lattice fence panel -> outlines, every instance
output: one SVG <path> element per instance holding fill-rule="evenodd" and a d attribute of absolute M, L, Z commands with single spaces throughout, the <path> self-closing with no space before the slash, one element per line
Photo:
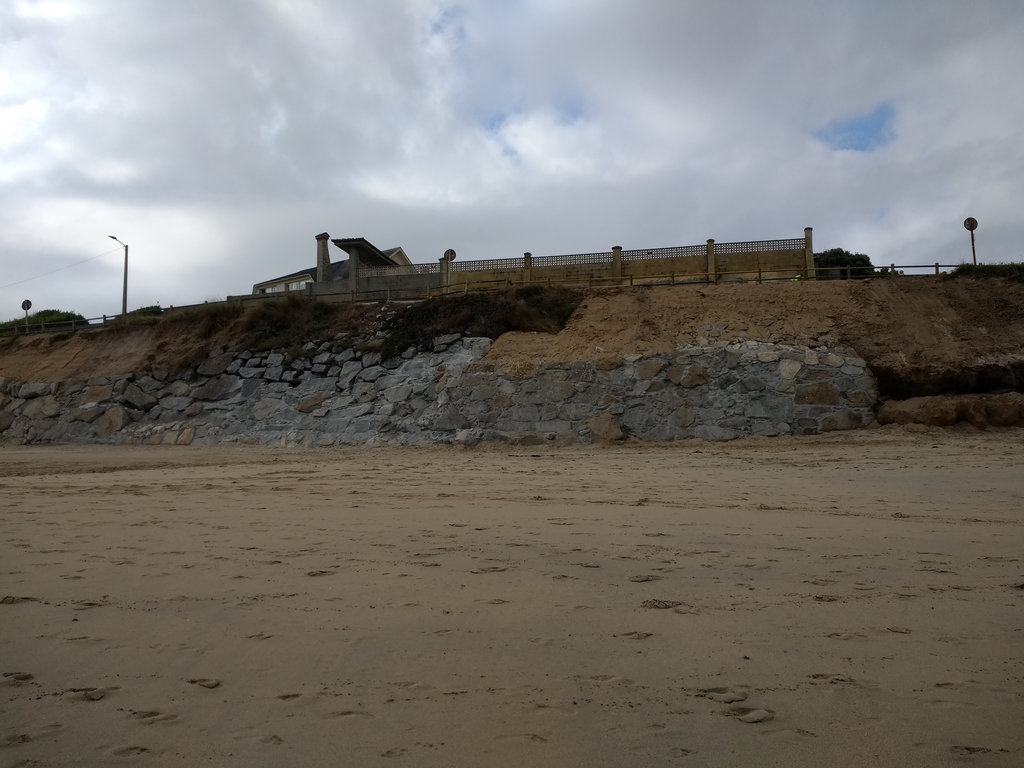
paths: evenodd
<path fill-rule="evenodd" d="M 753 241 L 726 243 L 714 243 L 715 254 L 731 254 L 797 250 L 803 250 L 806 242 L 802 239 L 786 239 L 782 240 Z"/>
<path fill-rule="evenodd" d="M 379 277 L 409 275 L 430 274 L 439 273 L 440 269 L 439 264 L 414 264 L 412 265 L 382 266 L 376 267 L 361 267 L 358 273 L 360 277 Z"/>
<path fill-rule="evenodd" d="M 523 258 L 514 258 L 512 259 L 499 259 L 456 262 L 451 262 L 449 266 L 449 270 L 459 272 L 489 270 L 500 270 L 521 269 L 525 266 Z"/>
<path fill-rule="evenodd" d="M 705 257 L 707 250 L 705 245 L 693 245 L 687 246 L 669 247 L 622 251 L 621 261 L 641 261 L 651 259 L 663 259 L 693 257 Z"/>
<path fill-rule="evenodd" d="M 532 259 L 532 266 L 536 268 L 542 267 L 565 266 L 571 266 L 606 263 L 612 261 L 612 255 L 610 251 L 605 252 L 578 254 L 570 254 L 539 257 Z"/>

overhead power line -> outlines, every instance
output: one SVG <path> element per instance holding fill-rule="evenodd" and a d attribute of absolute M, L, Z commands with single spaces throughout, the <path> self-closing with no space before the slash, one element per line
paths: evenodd
<path fill-rule="evenodd" d="M 119 252 L 121 248 L 116 248 L 101 253 L 83 260 L 34 276 L 3 285 L 0 285 L 0 289 L 4 289 L 25 283 L 51 275 L 55 273 L 75 267 L 92 261 L 114 252 Z"/>

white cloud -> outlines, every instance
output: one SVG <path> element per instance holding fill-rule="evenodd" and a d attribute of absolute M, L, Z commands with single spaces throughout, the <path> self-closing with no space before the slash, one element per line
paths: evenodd
<path fill-rule="evenodd" d="M 954 261 L 964 257 L 963 217 L 979 218 L 979 255 L 990 260 L 1021 259 L 1024 224 L 1015 210 L 1024 194 L 1023 98 L 1013 79 L 1024 67 L 1024 8 L 1015 0 L 962 4 L 953 0 L 842 3 L 813 0 L 672 2 L 668 0 L 474 3 L 463 0 L 227 0 L 223 1 L 93 0 L 0 4 L 0 286 L 102 252 L 107 233 L 119 234 L 139 255 L 130 286 L 139 303 L 183 304 L 248 290 L 255 281 L 313 264 L 314 234 L 363 235 L 383 246 L 403 245 L 414 259 L 430 261 L 452 246 L 465 258 L 650 246 L 798 235 L 810 224 L 818 249 L 838 246 L 869 253 L 880 263 Z M 27 284 L 37 306 L 74 307 L 89 315 L 118 310 L 116 254 L 10 289 L 0 288 L 0 314 L 15 316 Z M 891 104 L 890 141 L 862 152 L 833 151 L 815 137 L 825 126 L 872 111 Z"/>

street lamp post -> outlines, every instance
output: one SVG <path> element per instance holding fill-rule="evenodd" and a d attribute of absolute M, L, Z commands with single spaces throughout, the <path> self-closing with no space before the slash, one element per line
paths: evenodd
<path fill-rule="evenodd" d="M 127 316 L 127 295 L 128 273 L 128 245 L 119 240 L 118 238 L 112 235 L 107 236 L 116 241 L 124 247 L 124 273 L 123 286 L 122 309 L 122 316 Z"/>

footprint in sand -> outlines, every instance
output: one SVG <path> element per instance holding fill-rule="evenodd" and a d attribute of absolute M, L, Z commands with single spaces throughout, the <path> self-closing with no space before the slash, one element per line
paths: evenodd
<path fill-rule="evenodd" d="M 66 689 L 65 693 L 72 694 L 75 699 L 83 701 L 98 701 L 104 699 L 108 692 L 118 690 L 117 685 L 107 688 L 87 687 Z"/>
<path fill-rule="evenodd" d="M 641 602 L 641 607 L 645 608 L 662 610 L 675 608 L 684 604 L 680 601 L 653 599 L 649 599 Z"/>
<path fill-rule="evenodd" d="M 288 693 L 286 694 L 277 695 L 276 698 L 283 701 L 289 701 L 294 700 L 300 697 L 302 695 L 299 693 Z"/>
<path fill-rule="evenodd" d="M 747 692 L 729 687 L 716 687 L 700 690 L 699 695 L 721 703 L 732 703 L 746 700 L 748 696 Z"/>
<path fill-rule="evenodd" d="M 85 610 L 97 607 L 101 607 L 107 605 L 107 603 L 101 601 L 87 600 L 79 601 L 71 607 L 76 611 Z"/>
<path fill-rule="evenodd" d="M 54 723 L 38 729 L 32 733 L 18 733 L 9 735 L 0 740 L 0 748 L 20 744 L 32 742 L 34 739 L 48 735 L 62 729 L 63 725 L 59 723 Z"/>
<path fill-rule="evenodd" d="M 150 753 L 150 749 L 142 746 L 131 745 L 113 749 L 111 754 L 118 757 L 127 757 L 138 756 Z"/>
<path fill-rule="evenodd" d="M 630 632 L 614 635 L 616 637 L 631 638 L 629 639 L 641 640 L 646 639 L 653 636 L 653 633 L 637 631 L 632 631 Z"/>
<path fill-rule="evenodd" d="M 767 722 L 774 719 L 774 712 L 770 710 L 760 708 L 734 707 L 722 713 L 729 717 L 733 717 L 744 723 L 756 723 Z"/>
<path fill-rule="evenodd" d="M 344 710 L 330 713 L 324 717 L 340 719 L 356 718 L 369 719 L 373 719 L 375 716 L 367 712 L 355 710 Z"/>
<path fill-rule="evenodd" d="M 8 605 L 19 604 L 27 602 L 40 602 L 39 598 L 24 596 L 16 596 L 8 595 L 0 599 L 0 605 Z"/>
<path fill-rule="evenodd" d="M 34 675 L 30 673 L 20 672 L 3 672 L 3 684 L 11 686 L 20 686 L 33 680 L 34 680 Z"/>
<path fill-rule="evenodd" d="M 835 684 L 846 683 L 848 684 L 857 682 L 852 678 L 842 674 L 820 673 L 816 673 L 807 676 L 811 679 L 817 681 Z"/>
<path fill-rule="evenodd" d="M 825 637 L 832 639 L 844 640 L 865 639 L 867 635 L 857 632 L 833 632 L 825 635 Z"/>
<path fill-rule="evenodd" d="M 200 678 L 196 679 L 192 679 L 188 680 L 188 683 L 209 689 L 214 689 L 219 687 L 222 683 L 219 679 L 211 678 Z"/>
<path fill-rule="evenodd" d="M 635 683 L 632 679 L 617 675 L 599 674 L 590 676 L 586 679 L 597 683 L 620 684 L 626 686 L 631 686 Z"/>
<path fill-rule="evenodd" d="M 498 736 L 498 740 L 505 741 L 523 741 L 540 744 L 547 743 L 549 739 L 547 737 L 534 733 L 522 733 L 520 734 L 513 734 Z"/>
<path fill-rule="evenodd" d="M 147 725 L 160 722 L 168 722 L 176 720 L 178 716 L 173 714 L 156 711 L 144 711 L 128 710 L 128 715 L 129 719 L 135 720 Z"/>
<path fill-rule="evenodd" d="M 659 575 L 649 574 L 640 574 L 642 575 L 631 576 L 629 579 L 630 582 L 637 583 L 642 583 L 654 581 L 662 579 L 663 577 Z"/>
<path fill-rule="evenodd" d="M 992 750 L 988 748 L 958 745 L 951 748 L 950 751 L 955 754 L 967 756 L 968 755 L 983 754 L 990 753 Z"/>
<path fill-rule="evenodd" d="M 499 572 L 503 572 L 507 570 L 507 566 L 487 566 L 480 568 L 471 570 L 470 573 L 476 574 L 495 573 Z"/>

